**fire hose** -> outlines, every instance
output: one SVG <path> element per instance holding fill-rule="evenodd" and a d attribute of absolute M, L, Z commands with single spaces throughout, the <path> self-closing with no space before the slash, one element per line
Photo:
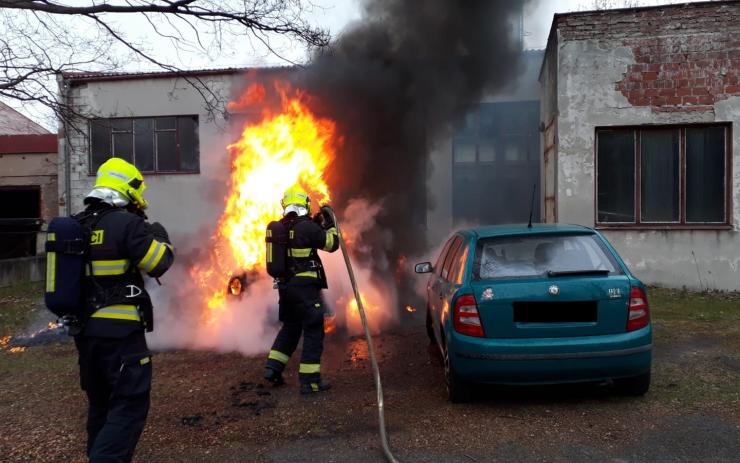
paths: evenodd
<path fill-rule="evenodd" d="M 382 448 L 386 460 L 391 463 L 398 463 L 398 461 L 391 452 L 386 431 L 384 412 L 384 401 L 381 381 L 379 369 L 374 349 L 372 337 L 369 329 L 363 304 L 351 263 L 341 231 L 340 225 L 336 217 L 334 210 L 329 206 L 324 206 L 321 208 L 328 211 L 337 229 L 337 234 L 339 242 L 353 290 L 368 346 L 368 350 L 371 361 L 377 394 L 377 402 L 379 421 L 379 430 Z"/>

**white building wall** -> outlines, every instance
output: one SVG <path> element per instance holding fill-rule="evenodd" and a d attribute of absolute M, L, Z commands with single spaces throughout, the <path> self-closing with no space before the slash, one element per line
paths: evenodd
<path fill-rule="evenodd" d="M 594 165 L 595 127 L 607 126 L 651 124 L 677 124 L 701 122 L 732 122 L 732 230 L 675 230 L 605 231 L 605 234 L 638 277 L 647 283 L 676 287 L 730 290 L 740 290 L 740 97 L 736 96 L 714 103 L 714 111 L 672 112 L 657 112 L 648 107 L 633 107 L 615 86 L 629 65 L 635 62 L 632 48 L 619 45 L 619 41 L 606 42 L 586 41 L 559 41 L 558 49 L 557 98 L 558 116 L 557 221 L 564 223 L 572 223 L 595 226 L 595 176 Z"/>
<path fill-rule="evenodd" d="M 200 174 L 145 174 L 146 190 L 145 195 L 150 205 L 147 213 L 151 221 L 160 221 L 173 235 L 184 235 L 196 233 L 203 225 L 211 224 L 218 219 L 221 209 L 213 207 L 214 201 L 218 204 L 225 194 L 229 178 L 229 157 L 226 147 L 234 138 L 234 128 L 221 116 L 214 118 L 205 110 L 201 96 L 183 79 L 159 78 L 149 79 L 88 82 L 73 86 L 71 94 L 72 102 L 83 112 L 104 118 L 111 117 L 143 117 L 198 114 Z M 59 193 L 64 206 L 59 213 L 76 212 L 83 208 L 83 199 L 93 186 L 95 178 L 89 167 L 88 124 L 82 123 L 83 134 L 70 130 L 70 140 L 71 198 L 67 199 L 65 191 L 65 154 L 64 143 L 60 148 L 59 177 Z M 242 87 L 245 77 L 240 75 L 220 75 L 202 78 L 211 90 L 228 98 L 232 87 Z"/>

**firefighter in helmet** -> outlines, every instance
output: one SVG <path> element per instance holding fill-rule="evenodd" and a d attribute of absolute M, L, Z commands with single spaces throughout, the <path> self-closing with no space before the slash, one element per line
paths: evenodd
<path fill-rule="evenodd" d="M 287 254 L 287 275 L 278 281 L 279 299 L 279 318 L 283 325 L 274 342 L 269 354 L 266 367 L 265 378 L 276 386 L 284 383 L 282 372 L 303 333 L 303 347 L 299 369 L 300 389 L 301 395 L 324 391 L 330 388 L 330 384 L 321 380 L 320 369 L 320 361 L 323 348 L 325 307 L 320 292 L 327 287 L 326 275 L 317 251 L 335 252 L 338 247 L 337 229 L 330 215 L 322 209 L 312 220 L 310 213 L 310 200 L 308 194 L 297 185 L 286 191 L 281 202 L 284 212 L 281 221 L 288 231 Z"/>
<path fill-rule="evenodd" d="M 75 217 L 92 231 L 84 287 L 87 315 L 81 330 L 74 338 L 79 355 L 81 386 L 87 395 L 89 403 L 87 422 L 87 454 L 91 462 L 129 462 L 144 427 L 149 408 L 152 371 L 151 355 L 146 344 L 145 332 L 153 329 L 152 305 L 141 272 L 155 278 L 165 274 L 175 257 L 168 234 L 161 224 L 147 222 L 144 213 L 147 203 L 143 196 L 145 186 L 143 176 L 135 166 L 119 158 L 111 158 L 100 166 L 93 189 L 83 201 L 87 208 Z"/>

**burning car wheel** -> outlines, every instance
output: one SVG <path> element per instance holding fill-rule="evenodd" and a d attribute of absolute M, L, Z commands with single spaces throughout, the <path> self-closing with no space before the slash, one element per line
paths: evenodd
<path fill-rule="evenodd" d="M 470 385 L 459 379 L 455 374 L 450 363 L 449 351 L 446 347 L 444 350 L 444 367 L 446 384 L 448 396 L 448 400 L 454 403 L 462 403 L 469 402 L 472 396 Z"/>

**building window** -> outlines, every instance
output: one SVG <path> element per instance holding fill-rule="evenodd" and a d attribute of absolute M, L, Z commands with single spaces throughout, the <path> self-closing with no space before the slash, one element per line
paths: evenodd
<path fill-rule="evenodd" d="M 649 228 L 698 228 L 730 224 L 730 169 L 729 124 L 716 125 L 669 126 L 630 128 L 597 128 L 597 164 L 597 226 L 635 226 Z"/>
<path fill-rule="evenodd" d="M 90 172 L 94 173 L 103 162 L 112 157 L 118 157 L 133 163 L 144 173 L 199 173 L 198 116 L 173 116 L 166 117 L 95 119 L 90 120 L 90 144 L 91 148 L 90 165 Z"/>

